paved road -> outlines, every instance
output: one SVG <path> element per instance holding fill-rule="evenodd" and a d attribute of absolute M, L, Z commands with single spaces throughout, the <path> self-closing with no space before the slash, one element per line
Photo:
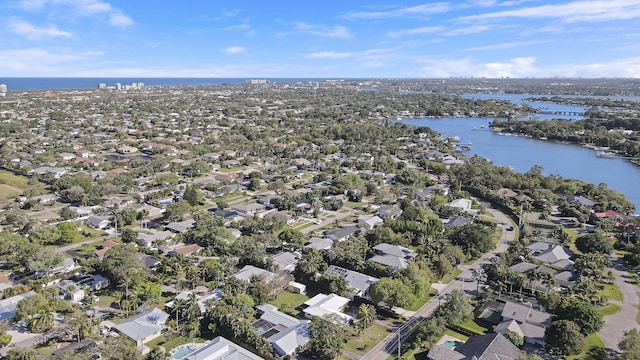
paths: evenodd
<path fill-rule="evenodd" d="M 638 295 L 639 288 L 633 284 L 629 282 L 628 273 L 620 260 L 614 255 L 612 258 L 615 277 L 614 284 L 618 286 L 623 296 L 623 301 L 608 301 L 621 307 L 620 311 L 614 315 L 604 316 L 605 324 L 602 330 L 597 334 L 604 342 L 607 348 L 618 351 L 618 344 L 622 339 L 624 332 L 636 328 L 640 329 L 640 325 L 637 323 L 636 318 L 638 314 L 640 303 L 640 298 Z"/>
<path fill-rule="evenodd" d="M 476 288 L 476 283 L 472 281 L 462 281 L 456 279 L 452 281 L 438 292 L 439 295 L 433 298 L 422 306 L 408 321 L 423 319 L 432 315 L 439 305 L 440 298 L 454 290 L 458 289 L 462 289 L 468 292 L 475 292 Z M 510 242 L 515 239 L 515 231 L 503 231 L 500 239 L 495 249 L 483 256 L 471 265 L 457 267 L 463 271 L 457 279 L 471 279 L 471 272 L 472 270 L 490 262 L 490 259 L 498 254 L 506 251 Z M 364 360 L 385 360 L 397 351 L 397 344 L 398 332 L 400 330 L 402 342 L 406 339 L 405 333 L 400 329 L 390 334 L 367 353 L 360 358 Z M 507 216 L 497 210 L 488 208 L 487 210 L 491 213 L 500 224 L 507 224 L 503 227 L 508 227 L 513 225 Z"/>

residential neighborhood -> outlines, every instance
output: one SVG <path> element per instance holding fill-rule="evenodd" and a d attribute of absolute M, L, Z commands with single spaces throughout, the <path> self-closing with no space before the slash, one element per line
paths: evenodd
<path fill-rule="evenodd" d="M 385 359 L 391 355 L 409 359 L 517 359 L 529 354 L 552 360 L 599 350 L 609 358 L 625 353 L 624 342 L 637 327 L 637 270 L 640 265 L 640 228 L 629 201 L 608 188 L 531 172 L 524 174 L 457 151 L 457 141 L 426 128 L 388 121 L 399 116 L 428 116 L 435 108 L 452 112 L 525 112 L 522 106 L 443 95 L 404 94 L 395 100 L 379 91 L 362 91 L 366 84 L 350 81 L 342 83 L 253 84 L 180 87 L 147 87 L 125 92 L 110 89 L 57 91 L 44 98 L 43 92 L 8 92 L 0 104 L 0 266 L 0 346 L 0 355 L 9 357 L 32 351 L 42 359 Z M 383 82 L 375 84 L 386 91 L 394 86 Z"/>

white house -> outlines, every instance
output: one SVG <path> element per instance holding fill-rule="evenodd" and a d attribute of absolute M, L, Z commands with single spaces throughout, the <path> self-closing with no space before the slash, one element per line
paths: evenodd
<path fill-rule="evenodd" d="M 345 324 L 352 320 L 352 317 L 342 312 L 342 311 L 350 301 L 348 298 L 333 294 L 326 295 L 321 293 L 303 303 L 308 306 L 303 311 L 306 317 L 310 319 L 317 315 L 322 318 L 333 317 L 341 324 Z"/>

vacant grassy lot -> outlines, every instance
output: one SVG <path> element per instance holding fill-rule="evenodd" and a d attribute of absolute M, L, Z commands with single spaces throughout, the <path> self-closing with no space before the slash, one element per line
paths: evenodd
<path fill-rule="evenodd" d="M 282 311 L 288 314 L 296 316 L 299 314 L 299 311 L 295 309 L 302 304 L 310 298 L 306 295 L 302 294 L 298 294 L 287 291 L 282 291 L 275 300 L 271 301 L 270 300 L 270 304 L 275 306 Z"/>
<path fill-rule="evenodd" d="M 352 352 L 363 355 L 379 342 L 387 336 L 389 332 L 387 328 L 379 324 L 375 323 L 368 328 L 367 328 L 363 334 L 359 336 L 355 334 L 349 334 L 345 349 Z"/>

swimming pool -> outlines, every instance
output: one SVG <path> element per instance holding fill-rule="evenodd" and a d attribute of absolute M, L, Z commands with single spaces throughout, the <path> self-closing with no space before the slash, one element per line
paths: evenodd
<path fill-rule="evenodd" d="M 172 359 L 177 360 L 179 360 L 185 357 L 191 353 L 196 350 L 196 348 L 192 346 L 188 345 L 189 346 L 182 346 L 177 348 L 174 352 L 172 356 Z"/>
<path fill-rule="evenodd" d="M 441 346 L 451 350 L 453 350 L 457 347 L 463 344 L 464 343 L 460 341 L 448 340 L 446 341 L 445 341 L 441 344 L 440 344 Z"/>

